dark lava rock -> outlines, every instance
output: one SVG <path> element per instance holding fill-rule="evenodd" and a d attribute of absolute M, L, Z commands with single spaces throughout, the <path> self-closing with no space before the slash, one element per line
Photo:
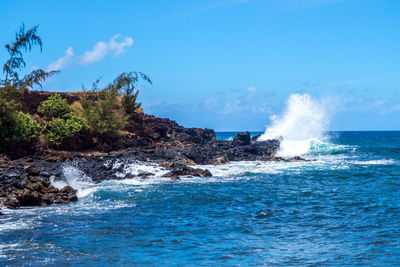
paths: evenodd
<path fill-rule="evenodd" d="M 0 190 L 0 198 L 2 198 L 7 197 L 6 191 L 5 193 L 1 188 Z"/>
<path fill-rule="evenodd" d="M 8 208 L 13 209 L 17 209 L 21 206 L 45 206 L 53 204 L 64 204 L 78 200 L 76 193 L 78 192 L 71 187 L 67 186 L 60 190 L 52 186 L 49 181 L 44 180 L 38 177 L 32 177 L 25 180 L 25 185 L 21 187 L 12 187 L 8 189 L 8 195 L 5 191 L 0 191 L 0 203 Z"/>
<path fill-rule="evenodd" d="M 308 160 L 303 158 L 299 156 L 295 156 L 292 158 L 275 157 L 272 157 L 271 159 L 272 161 L 289 162 L 309 162 L 312 160 Z"/>
<path fill-rule="evenodd" d="M 171 163 L 169 166 L 165 165 L 163 166 L 167 166 L 169 169 L 173 169 L 171 171 L 163 175 L 163 177 L 169 177 L 176 178 L 180 176 L 188 176 L 207 177 L 211 177 L 212 173 L 208 170 L 204 170 L 199 168 L 193 168 L 181 163 Z"/>
<path fill-rule="evenodd" d="M 10 209 L 16 209 L 20 208 L 20 204 L 18 200 L 7 197 L 7 198 L 0 199 L 0 201 L 2 204 L 4 206 Z"/>
<path fill-rule="evenodd" d="M 16 198 L 19 202 L 21 206 L 39 206 L 41 205 L 42 197 L 38 192 L 32 191 L 27 188 L 25 188 L 25 189 L 14 192 Z"/>
<path fill-rule="evenodd" d="M 257 136 L 253 136 L 251 139 L 252 142 L 257 142 L 258 138 L 262 136 L 260 135 L 255 135 Z"/>
<path fill-rule="evenodd" d="M 142 172 L 137 175 L 137 176 L 142 178 L 146 178 L 150 176 L 151 176 L 155 175 L 152 173 L 146 172 Z"/>
<path fill-rule="evenodd" d="M 30 174 L 28 175 L 37 176 L 40 174 L 40 170 L 34 168 L 30 165 L 26 165 L 23 169 L 24 172 Z"/>
<path fill-rule="evenodd" d="M 236 145 L 240 145 L 244 146 L 245 145 L 249 145 L 250 143 L 250 134 L 247 130 L 247 132 L 240 132 L 234 137 L 233 142 Z"/>

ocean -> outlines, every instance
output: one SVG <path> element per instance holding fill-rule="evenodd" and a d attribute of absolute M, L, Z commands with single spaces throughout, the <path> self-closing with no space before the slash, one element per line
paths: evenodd
<path fill-rule="evenodd" d="M 324 132 L 324 139 L 312 138 L 293 141 L 278 153 L 289 156 L 299 150 L 302 157 L 312 160 L 308 162 L 238 162 L 217 166 L 200 166 L 210 170 L 214 176 L 209 178 L 184 178 L 178 181 L 161 178 L 163 172 L 158 166 L 146 163 L 133 164 L 123 171 L 134 173 L 145 170 L 156 174 L 148 179 L 132 179 L 95 184 L 72 165 L 65 165 L 63 170 L 69 184 L 78 189 L 79 201 L 73 204 L 15 210 L 2 210 L 6 214 L 0 217 L 0 266 L 84 265 L 88 266 L 169 265 L 276 265 L 280 266 L 335 265 L 392 266 L 400 263 L 400 132 L 352 132 Z M 231 139 L 236 133 L 217 133 L 219 139 Z"/>

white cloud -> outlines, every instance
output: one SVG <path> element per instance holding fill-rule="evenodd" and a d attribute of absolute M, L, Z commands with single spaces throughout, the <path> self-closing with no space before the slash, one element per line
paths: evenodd
<path fill-rule="evenodd" d="M 91 63 L 99 61 L 105 57 L 107 53 L 108 50 L 106 42 L 100 41 L 96 43 L 92 51 L 86 51 L 83 56 L 80 57 L 80 63 L 84 65 L 87 65 Z"/>
<path fill-rule="evenodd" d="M 72 47 L 68 47 L 64 55 L 57 60 L 49 64 L 46 68 L 47 71 L 60 70 L 64 69 L 68 65 L 72 63 L 79 64 L 85 66 L 99 61 L 103 59 L 109 55 L 113 56 L 117 56 L 125 52 L 125 48 L 133 45 L 133 40 L 131 37 L 127 37 L 123 38 L 122 34 L 117 34 L 112 36 L 108 42 L 98 41 L 94 46 L 92 50 L 84 52 L 84 54 L 80 56 L 75 56 L 74 51 Z"/>
<path fill-rule="evenodd" d="M 116 34 L 110 39 L 109 44 L 109 49 L 115 54 L 113 55 L 118 55 L 124 52 L 124 47 L 131 46 L 133 43 L 133 39 L 130 37 L 125 37 L 122 42 L 115 41 L 117 40 L 115 39 L 122 38 L 122 35 L 120 34 Z"/>
<path fill-rule="evenodd" d="M 132 45 L 134 40 L 130 37 L 126 37 L 120 41 L 117 40 L 123 37 L 121 34 L 117 34 L 112 36 L 108 43 L 101 41 L 97 42 L 94 47 L 92 51 L 86 51 L 83 56 L 80 57 L 79 62 L 83 65 L 87 65 L 101 60 L 108 55 L 116 56 L 124 52 L 125 52 L 124 48 Z"/>
<path fill-rule="evenodd" d="M 61 70 L 67 66 L 70 62 L 73 56 L 74 56 L 74 52 L 72 47 L 68 47 L 65 53 L 65 55 L 60 58 L 56 61 L 51 63 L 47 66 L 46 71 L 50 71 Z"/>
<path fill-rule="evenodd" d="M 218 91 L 206 98 L 197 100 L 192 103 L 181 104 L 158 100 L 151 103 L 144 101 L 143 105 L 146 112 L 162 117 L 167 117 L 172 119 L 183 125 L 193 127 L 203 127 L 226 131 L 233 130 L 265 130 L 264 126 L 269 120 L 270 115 L 274 113 L 276 108 L 281 106 L 274 105 L 272 99 L 275 97 L 276 91 L 267 91 L 251 86 L 252 87 L 239 88 L 223 91 Z"/>
<path fill-rule="evenodd" d="M 223 115 L 246 114 L 260 116 L 271 113 L 271 107 L 268 102 L 275 93 L 276 92 L 272 91 L 267 94 L 253 86 L 246 89 L 236 90 L 231 90 L 227 92 L 218 92 L 214 94 L 208 98 L 193 106 L 200 110 L 204 108 L 211 111 L 215 114 Z"/>

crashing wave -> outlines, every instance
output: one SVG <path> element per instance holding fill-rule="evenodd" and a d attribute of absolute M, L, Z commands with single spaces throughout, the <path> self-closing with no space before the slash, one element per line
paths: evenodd
<path fill-rule="evenodd" d="M 347 145 L 341 145 L 324 142 L 320 142 L 319 140 L 311 140 L 311 141 L 309 145 L 309 150 L 308 154 L 314 155 L 317 154 L 322 155 L 335 154 L 346 153 L 350 151 L 354 151 L 356 147 Z"/>
<path fill-rule="evenodd" d="M 329 118 L 325 101 L 312 99 L 310 95 L 306 94 L 294 94 L 289 97 L 286 109 L 281 116 L 275 116 L 271 117 L 272 123 L 258 139 L 260 141 L 271 139 L 277 139 L 281 140 L 280 148 L 277 154 L 278 156 L 289 157 L 304 155 L 310 153 L 319 153 L 323 154 L 332 153 L 339 153 L 347 149 L 343 146 L 328 143 L 329 137 L 325 133 L 329 122 Z"/>

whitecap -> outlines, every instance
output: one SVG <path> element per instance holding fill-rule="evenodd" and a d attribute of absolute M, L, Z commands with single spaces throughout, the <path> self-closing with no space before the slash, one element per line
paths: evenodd
<path fill-rule="evenodd" d="M 391 165 L 396 164 L 396 161 L 392 159 L 381 159 L 377 160 L 372 160 L 362 161 L 358 160 L 350 162 L 353 164 L 360 165 Z"/>

